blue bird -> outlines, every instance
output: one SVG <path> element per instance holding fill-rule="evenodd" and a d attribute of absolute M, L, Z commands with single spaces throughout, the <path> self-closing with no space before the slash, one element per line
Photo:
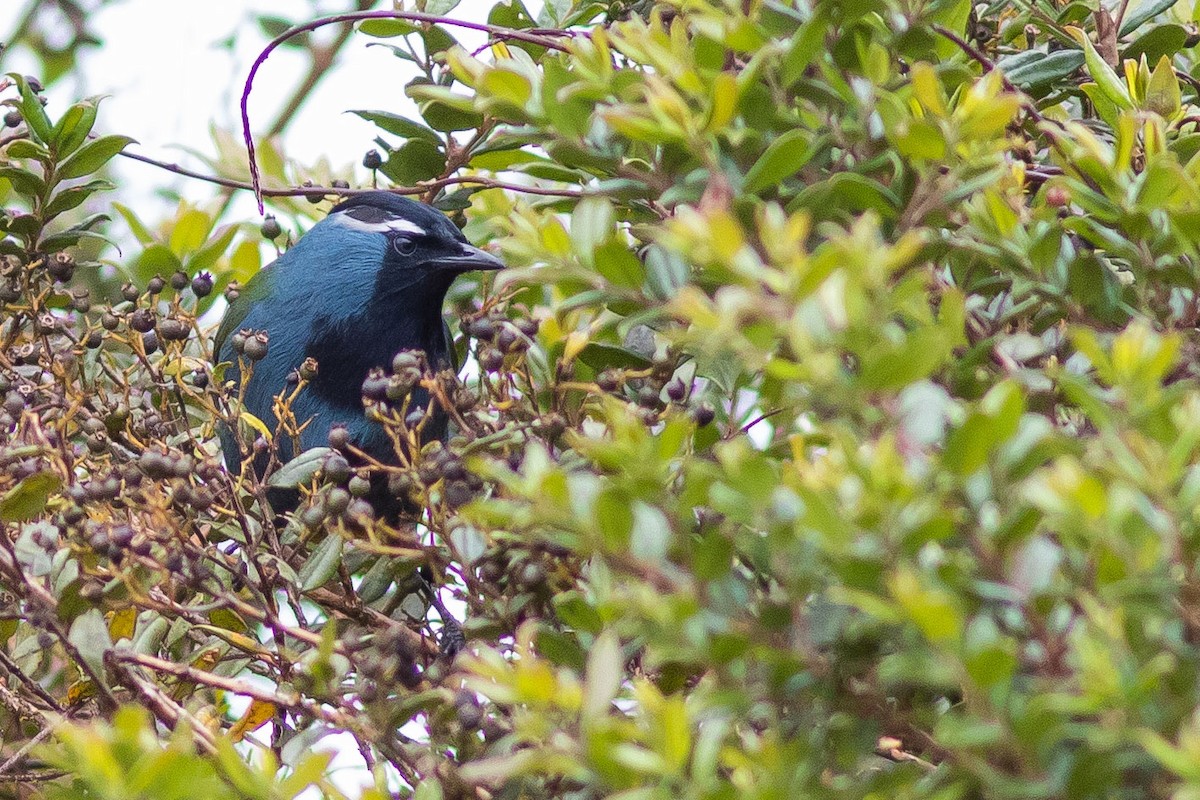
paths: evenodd
<path fill-rule="evenodd" d="M 298 440 L 302 450 L 327 444 L 330 427 L 344 424 L 352 444 L 384 463 L 396 462 L 393 446 L 383 427 L 365 416 L 362 401 L 363 382 L 373 368 L 387 368 L 400 350 L 422 350 L 434 371 L 454 367 L 451 341 L 442 316 L 443 299 L 456 276 L 466 271 L 502 269 L 500 259 L 470 244 L 446 215 L 429 206 L 382 190 L 355 195 L 338 205 L 277 260 L 254 276 L 228 308 L 214 340 L 215 361 L 230 363 L 224 379 L 240 385 L 239 357 L 233 345 L 234 334 L 245 329 L 268 332 L 267 355 L 255 363 L 244 391 L 244 408 L 273 429 L 277 423 L 273 410 L 274 397 L 290 389 L 287 377 L 311 357 L 319 364 L 317 373 L 291 407 L 299 423 L 312 419 Z M 222 432 L 222 447 L 229 470 L 238 472 L 242 459 L 229 431 Z M 426 441 L 446 436 L 445 415 L 440 413 L 422 432 Z M 277 437 L 278 457 L 284 462 L 293 457 L 290 436 Z M 412 396 L 413 407 L 430 402 L 427 393 L 418 388 Z M 254 464 L 261 473 L 267 459 L 262 458 Z"/>

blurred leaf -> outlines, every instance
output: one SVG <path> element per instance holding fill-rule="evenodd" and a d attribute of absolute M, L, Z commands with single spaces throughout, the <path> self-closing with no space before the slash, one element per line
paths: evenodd
<path fill-rule="evenodd" d="M 359 25 L 359 31 L 367 35 L 379 38 L 389 38 L 416 33 L 420 29 L 415 25 L 402 19 L 369 19 L 362 21 Z"/>
<path fill-rule="evenodd" d="M 1143 0 L 1137 3 L 1124 18 L 1118 35 L 1122 37 L 1126 36 L 1140 28 L 1141 26 L 1155 17 L 1169 10 L 1176 5 L 1176 0 Z"/>
<path fill-rule="evenodd" d="M 597 638 L 588 652 L 584 693 L 584 702 L 583 713 L 585 717 L 603 716 L 607 713 L 623 679 L 623 662 L 619 640 L 611 630 L 605 630 Z"/>
<path fill-rule="evenodd" d="M 257 730 L 275 717 L 278 711 L 275 705 L 269 702 L 256 698 L 251 701 L 246 711 L 229 730 L 229 738 L 235 743 L 241 741 L 247 733 Z"/>
<path fill-rule="evenodd" d="M 71 625 L 68 638 L 83 660 L 91 669 L 93 675 L 103 677 L 105 673 L 104 656 L 113 646 L 101 610 L 93 608 L 76 617 Z"/>
<path fill-rule="evenodd" d="M 1122 58 L 1138 60 L 1144 55 L 1149 62 L 1153 63 L 1164 57 L 1170 58 L 1185 47 L 1188 36 L 1187 30 L 1183 26 L 1175 24 L 1168 24 L 1155 27 L 1146 32 L 1127 46 L 1122 53 Z"/>
<path fill-rule="evenodd" d="M 35 518 L 45 507 L 49 499 L 61 487 L 61 480 L 57 474 L 50 472 L 39 472 L 23 479 L 0 497 L 0 521 L 11 523 L 25 522 Z"/>
<path fill-rule="evenodd" d="M 783 134 L 773 141 L 746 174 L 744 187 L 746 192 L 757 192 L 774 185 L 798 172 L 824 145 L 824 139 L 820 137 L 813 139 L 806 131 L 794 130 Z"/>

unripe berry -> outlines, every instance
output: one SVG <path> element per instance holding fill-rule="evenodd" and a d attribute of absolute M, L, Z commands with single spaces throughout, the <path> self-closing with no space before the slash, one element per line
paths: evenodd
<path fill-rule="evenodd" d="M 265 238 L 272 241 L 277 238 L 282 234 L 282 228 L 280 224 L 273 215 L 267 214 L 260 227 L 261 235 Z"/>
<path fill-rule="evenodd" d="M 244 346 L 244 354 L 252 361 L 258 361 L 266 357 L 268 352 L 269 336 L 265 331 L 258 331 L 253 336 L 246 338 Z"/>

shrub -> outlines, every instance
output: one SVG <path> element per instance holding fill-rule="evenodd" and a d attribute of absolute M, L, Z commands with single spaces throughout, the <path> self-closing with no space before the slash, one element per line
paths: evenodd
<path fill-rule="evenodd" d="M 420 518 L 391 526 L 356 499 L 365 479 L 328 448 L 309 452 L 259 478 L 224 471 L 213 432 L 224 421 L 248 448 L 281 434 L 243 412 L 211 359 L 208 311 L 260 267 L 256 234 L 214 211 L 187 205 L 160 230 L 97 193 L 114 187 L 95 176 L 130 140 L 92 134 L 95 100 L 47 116 L 33 84 L 12 76 L 3 149 L 0 286 L 0 510 L 2 778 L 68 797 L 292 797 L 308 787 L 340 797 L 326 736 L 374 777 L 368 797 L 1195 797 L 1200 790 L 1200 584 L 1197 580 L 1200 405 L 1196 371 L 1200 221 L 1194 25 L 1177 23 L 1168 1 L 1095 11 L 1085 4 L 823 3 L 549 4 L 536 21 L 517 0 L 490 9 L 490 47 L 467 53 L 452 20 L 391 12 L 361 15 L 356 42 L 384 39 L 417 75 L 406 88 L 421 116 L 361 109 L 380 130 L 369 172 L 458 216 L 475 242 L 493 242 L 513 267 L 489 283 L 462 281 L 448 304 L 469 377 L 421 375 L 452 413 L 455 435 L 386 470 L 392 487 L 420 505 Z M 259 142 L 273 210 L 294 232 L 345 175 L 298 172 L 271 142 Z M 140 242 L 115 277 L 98 262 L 108 215 L 78 213 L 109 203 Z M 467 647 L 451 661 L 436 643 L 448 614 L 461 616 Z M 266 487 L 297 487 L 301 507 L 277 521 Z M 433 610 L 419 590 L 418 566 L 440 587 Z"/>

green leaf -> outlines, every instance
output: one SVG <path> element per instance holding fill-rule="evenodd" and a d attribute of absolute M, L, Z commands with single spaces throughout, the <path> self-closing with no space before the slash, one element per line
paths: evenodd
<path fill-rule="evenodd" d="M 63 179 L 76 178 L 97 171 L 127 146 L 136 141 L 130 137 L 119 135 L 110 135 L 93 140 L 81 148 L 61 165 L 58 172 L 59 177 Z"/>
<path fill-rule="evenodd" d="M 116 186 L 107 180 L 94 180 L 84 184 L 71 187 L 58 192 L 47 205 L 43 211 L 43 216 L 47 221 L 60 214 L 77 207 L 87 200 L 94 192 L 112 190 Z"/>
<path fill-rule="evenodd" d="M 207 239 L 212 223 L 211 217 L 206 213 L 198 209 L 189 209 L 176 219 L 172 228 L 169 240 L 170 248 L 177 256 L 181 257 L 198 249 Z"/>
<path fill-rule="evenodd" d="M 42 178 L 31 172 L 14 166 L 0 166 L 0 179 L 7 179 L 17 193 L 29 198 L 39 198 L 43 196 L 46 190 L 46 185 Z"/>
<path fill-rule="evenodd" d="M 1100 55 L 1086 33 L 1078 28 L 1071 27 L 1066 29 L 1083 47 L 1087 70 L 1103 95 L 1120 110 L 1132 110 L 1134 106 L 1126 84 Z"/>
<path fill-rule="evenodd" d="M 798 172 L 804 165 L 808 163 L 824 144 L 824 137 L 812 138 L 808 132 L 800 129 L 794 129 L 783 134 L 773 141 L 746 174 L 745 191 L 755 193 L 774 185 Z"/>
<path fill-rule="evenodd" d="M 100 223 L 110 219 L 107 214 L 97 213 L 88 217 L 64 231 L 44 238 L 40 243 L 40 247 L 47 252 L 54 252 L 76 244 L 82 239 L 87 238 L 95 239 L 109 244 L 113 244 L 110 239 L 102 234 L 91 231 L 91 228 Z"/>
<path fill-rule="evenodd" d="M 156 274 L 167 276 L 182 268 L 182 263 L 177 255 L 166 245 L 155 243 L 144 249 L 133 262 L 132 266 L 136 282 L 143 283 Z"/>
<path fill-rule="evenodd" d="M 185 270 L 188 274 L 193 275 L 200 271 L 210 269 L 225 252 L 239 229 L 237 225 L 230 224 L 220 227 L 214 236 L 190 257 L 186 260 Z"/>
<path fill-rule="evenodd" d="M 146 245 L 156 240 L 155 237 L 130 208 L 118 202 L 112 202 L 112 207 L 116 209 L 126 221 L 135 237 L 141 245 Z"/>
<path fill-rule="evenodd" d="M 6 492 L 0 499 L 0 521 L 10 523 L 26 522 L 35 518 L 43 511 L 49 499 L 61 487 L 61 479 L 57 474 L 50 472 L 39 472 L 25 478 Z"/>
<path fill-rule="evenodd" d="M 1144 109 L 1157 113 L 1165 119 L 1169 120 L 1173 118 L 1181 111 L 1181 94 L 1180 87 L 1171 62 L 1167 55 L 1162 55 L 1151 74 L 1143 104 Z"/>
<path fill-rule="evenodd" d="M 426 13 L 437 16 L 444 16 L 454 9 L 460 4 L 461 0 L 417 0 L 418 9 Z"/>
<path fill-rule="evenodd" d="M 256 22 L 266 37 L 274 39 L 282 35 L 296 25 L 293 21 L 281 16 L 266 14 L 257 17 Z M 307 31 L 290 37 L 279 46 L 283 47 L 301 49 L 308 47 L 312 37 Z"/>
<path fill-rule="evenodd" d="M 419 32 L 419 27 L 402 19 L 369 19 L 362 22 L 357 29 L 362 33 L 377 38 L 391 38 Z"/>
<path fill-rule="evenodd" d="M 311 591 L 322 586 L 335 576 L 341 563 L 344 541 L 340 536 L 330 533 L 309 555 L 301 567 L 298 574 L 301 590 L 306 592 Z"/>
<path fill-rule="evenodd" d="M 53 158 L 48 148 L 29 139 L 18 139 L 5 146 L 5 157 L 17 159 L 33 159 L 45 164 L 51 163 Z"/>
<path fill-rule="evenodd" d="M 1074 72 L 1085 63 L 1084 53 L 1078 50 L 1060 50 L 1047 54 L 1035 52 L 1036 58 L 1006 67 L 1003 62 L 999 65 L 1011 83 L 1026 91 L 1041 90 L 1056 83 Z"/>
<path fill-rule="evenodd" d="M 308 484 L 320 470 L 326 457 L 332 450 L 327 447 L 316 447 L 305 451 L 282 466 L 272 474 L 268 480 L 268 486 L 283 488 L 295 488 L 303 484 Z"/>
<path fill-rule="evenodd" d="M 474 110 L 474 102 L 471 97 L 453 92 L 447 87 L 424 84 L 415 84 L 406 88 L 406 94 L 418 103 L 423 117 L 430 127 L 439 131 L 448 132 L 478 128 L 482 124 L 483 116 Z"/>
<path fill-rule="evenodd" d="M 584 689 L 583 714 L 585 718 L 605 716 L 617 694 L 624 676 L 624 664 L 619 639 L 611 629 L 606 629 L 596 639 L 588 653 Z"/>
<path fill-rule="evenodd" d="M 422 139 L 438 146 L 442 146 L 442 140 L 438 133 L 426 126 L 399 115 L 382 111 L 354 110 L 347 112 L 357 115 L 365 120 L 373 123 L 384 131 L 409 139 Z"/>
<path fill-rule="evenodd" d="M 642 264 L 625 243 L 612 239 L 595 249 L 594 264 L 595 270 L 613 285 L 635 289 L 642 286 L 645 276 Z"/>
<path fill-rule="evenodd" d="M 1153 63 L 1163 57 L 1173 57 L 1186 46 L 1188 32 L 1182 25 L 1174 24 L 1169 24 L 1154 27 L 1132 42 L 1122 53 L 1122 58 L 1138 60 L 1144 55 L 1149 63 Z"/>
<path fill-rule="evenodd" d="M 51 143 L 57 155 L 61 159 L 71 155 L 85 142 L 93 127 L 97 113 L 97 101 L 90 99 L 72 105 L 63 115 L 55 125 L 51 137 Z"/>
<path fill-rule="evenodd" d="M 1118 36 L 1123 37 L 1131 33 L 1153 18 L 1169 10 L 1177 4 L 1177 0 L 1144 0 L 1144 2 L 1138 3 L 1131 13 L 1127 14 L 1123 20 Z"/>
<path fill-rule="evenodd" d="M 446 156 L 440 148 L 423 139 L 411 139 L 399 148 L 391 152 L 387 160 L 380 168 L 384 175 L 400 185 L 411 186 L 423 181 L 439 177 L 446 168 Z"/>
<path fill-rule="evenodd" d="M 112 647 L 112 643 L 102 611 L 97 608 L 90 608 L 73 620 L 67 638 L 97 678 L 103 681 L 105 674 L 104 656 Z"/>
<path fill-rule="evenodd" d="M 20 95 L 20 100 L 17 108 L 20 112 L 30 131 L 37 141 L 43 144 L 51 144 L 53 127 L 38 96 L 31 88 L 23 75 L 16 73 L 9 73 L 8 77 L 17 85 Z"/>
<path fill-rule="evenodd" d="M 593 341 L 585 345 L 578 354 L 576 359 L 598 371 L 609 368 L 644 369 L 653 363 L 648 359 L 638 354 L 619 346 Z"/>
<path fill-rule="evenodd" d="M 804 207 L 823 218 L 832 213 L 852 213 L 874 210 L 887 220 L 897 215 L 901 201 L 892 189 L 869 177 L 851 172 L 838 172 L 822 183 L 815 184 L 803 190 L 788 206 L 789 213 Z"/>

